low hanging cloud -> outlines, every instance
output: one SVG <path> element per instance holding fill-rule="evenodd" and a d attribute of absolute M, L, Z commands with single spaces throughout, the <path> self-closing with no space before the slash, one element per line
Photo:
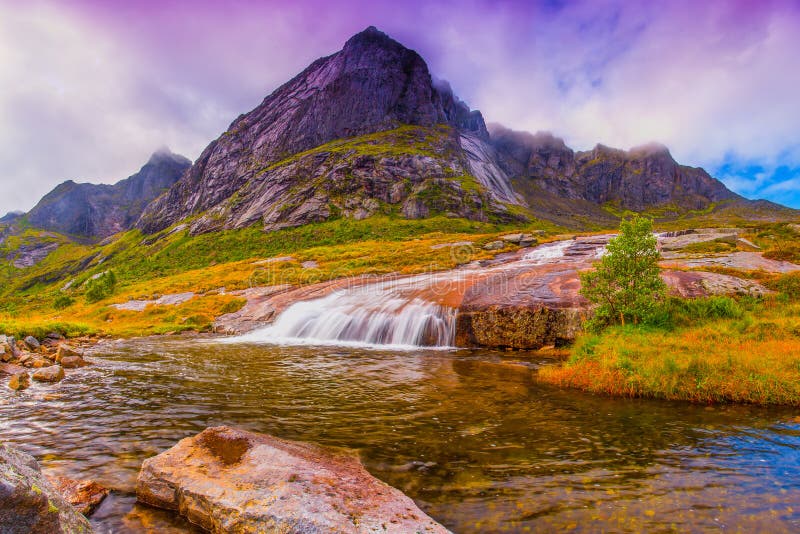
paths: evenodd
<path fill-rule="evenodd" d="M 800 204 L 793 187 L 800 176 L 800 110 L 796 96 L 800 81 L 800 15 L 797 2 L 785 1 L 628 2 L 619 0 L 467 1 L 354 2 L 202 1 L 64 1 L 0 2 L 0 204 L 0 212 L 30 208 L 41 196 L 62 180 L 113 182 L 135 172 L 156 148 L 166 145 L 192 159 L 238 115 L 255 107 L 262 98 L 318 57 L 335 52 L 351 34 L 373 24 L 424 55 L 435 75 L 448 80 L 456 94 L 491 120 L 519 130 L 550 130 L 579 150 L 601 143 L 626 148 L 655 140 L 667 145 L 680 162 L 707 168 L 740 193 Z"/>

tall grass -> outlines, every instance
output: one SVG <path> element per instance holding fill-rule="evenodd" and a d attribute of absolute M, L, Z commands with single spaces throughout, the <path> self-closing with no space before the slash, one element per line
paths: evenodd
<path fill-rule="evenodd" d="M 547 383 L 615 396 L 656 398 L 697 402 L 740 402 L 762 404 L 783 404 L 800 406 L 800 275 L 787 275 L 774 280 L 773 286 L 782 290 L 781 294 L 761 300 L 743 298 L 715 297 L 688 300 L 672 299 L 664 311 L 661 324 L 610 328 L 601 334 L 585 335 L 578 340 L 569 359 L 561 365 L 541 368 L 538 379 Z"/>

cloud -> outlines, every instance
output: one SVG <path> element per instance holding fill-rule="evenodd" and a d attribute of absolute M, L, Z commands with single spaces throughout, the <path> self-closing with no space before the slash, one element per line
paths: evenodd
<path fill-rule="evenodd" d="M 162 144 L 193 158 L 239 114 L 252 109 L 262 98 L 318 57 L 335 52 L 349 36 L 372 23 L 423 54 L 435 75 L 450 82 L 455 93 L 490 120 L 521 130 L 549 130 L 564 137 L 571 146 L 584 150 L 599 142 L 625 148 L 651 141 L 665 143 L 680 162 L 705 167 L 739 192 L 756 197 L 769 191 L 774 200 L 799 201 L 775 184 L 792 179 L 774 170 L 800 168 L 800 111 L 796 96 L 800 77 L 800 8 L 792 0 L 731 0 L 640 2 L 617 0 L 532 1 L 442 0 L 324 2 L 143 0 L 135 2 L 88 0 L 0 2 L 0 204 L 0 211 L 30 208 L 42 194 L 64 179 L 113 182 L 134 172 Z"/>

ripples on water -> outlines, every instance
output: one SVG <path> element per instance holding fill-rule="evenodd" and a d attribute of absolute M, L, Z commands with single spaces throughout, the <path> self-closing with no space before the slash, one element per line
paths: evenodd
<path fill-rule="evenodd" d="M 92 518 L 99 532 L 188 532 L 190 527 L 168 514 L 132 506 L 135 478 L 142 460 L 211 425 L 230 424 L 283 437 L 358 449 L 370 473 L 412 496 L 425 511 L 456 532 L 550 531 L 570 527 L 585 531 L 717 530 L 790 532 L 800 530 L 800 419 L 796 410 L 733 406 L 711 407 L 672 403 L 606 399 L 537 385 L 531 379 L 538 360 L 523 361 L 526 356 L 480 351 L 385 351 L 327 347 L 228 345 L 199 341 L 150 339 L 103 346 L 91 357 L 97 365 L 71 373 L 58 386 L 34 386 L 22 394 L 0 389 L 0 433 L 37 457 L 46 469 L 74 477 L 92 478 L 117 490 Z"/>

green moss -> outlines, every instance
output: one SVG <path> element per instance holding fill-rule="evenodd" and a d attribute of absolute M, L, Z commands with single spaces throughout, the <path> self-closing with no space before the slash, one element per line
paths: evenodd
<path fill-rule="evenodd" d="M 309 150 L 290 155 L 261 169 L 258 174 L 262 173 L 295 163 L 309 156 L 319 154 L 333 154 L 353 156 L 392 156 L 415 155 L 434 157 L 441 157 L 444 153 L 444 142 L 451 132 L 450 127 L 442 125 L 432 128 L 408 125 L 404 125 L 394 129 L 345 139 L 335 140 Z"/>

